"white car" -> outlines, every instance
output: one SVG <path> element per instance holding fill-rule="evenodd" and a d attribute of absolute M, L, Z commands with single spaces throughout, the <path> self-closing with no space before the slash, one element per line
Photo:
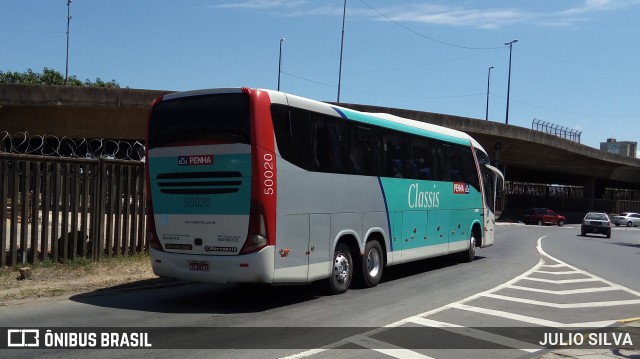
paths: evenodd
<path fill-rule="evenodd" d="M 588 212 L 584 218 L 581 227 L 581 236 L 585 236 L 589 233 L 594 233 L 606 235 L 607 239 L 611 237 L 611 221 L 606 213 L 592 212 Z"/>
<path fill-rule="evenodd" d="M 635 226 L 636 227 L 640 225 L 640 214 L 638 213 L 626 212 L 615 216 L 613 216 L 612 220 L 613 222 L 616 226 L 625 225 L 629 227 L 631 226 Z"/>

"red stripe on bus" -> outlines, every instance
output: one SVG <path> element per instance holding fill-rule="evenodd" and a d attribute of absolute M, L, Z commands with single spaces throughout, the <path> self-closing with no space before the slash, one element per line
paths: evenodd
<path fill-rule="evenodd" d="M 271 101 L 268 93 L 264 91 L 243 88 L 243 92 L 247 93 L 250 97 L 251 135 L 253 165 L 252 172 L 252 200 L 256 200 L 260 202 L 264 208 L 268 242 L 269 245 L 275 245 L 276 239 L 276 218 L 277 176 L 274 131 L 271 115 Z"/>

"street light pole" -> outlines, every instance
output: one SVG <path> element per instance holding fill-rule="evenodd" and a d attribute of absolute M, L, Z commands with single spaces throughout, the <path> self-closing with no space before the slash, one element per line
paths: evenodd
<path fill-rule="evenodd" d="M 280 91 L 280 82 L 281 74 L 282 56 L 282 44 L 284 40 L 285 42 L 285 38 L 284 37 L 280 39 L 279 56 L 279 60 L 278 79 L 278 83 L 277 90 Z"/>
<path fill-rule="evenodd" d="M 506 107 L 506 117 L 505 124 L 508 125 L 509 115 L 509 105 L 510 99 L 509 101 L 510 93 L 510 88 L 511 68 L 512 49 L 512 45 L 518 41 L 519 40 L 515 39 L 511 41 L 504 44 L 509 46 L 509 54 L 510 52 L 509 61 L 508 82 L 507 100 Z"/>
<path fill-rule="evenodd" d="M 346 6 L 347 0 L 344 0 L 343 15 L 342 29 L 341 44 L 340 54 L 339 73 L 338 88 L 337 97 L 337 101 L 339 104 L 340 100 L 341 78 L 343 54 L 344 36 L 345 21 L 346 15 Z"/>
<path fill-rule="evenodd" d="M 67 20 L 66 43 L 66 57 L 65 78 L 65 85 L 69 84 L 68 83 L 68 73 L 69 53 L 69 38 L 70 30 L 69 32 L 70 26 L 71 17 L 70 12 L 70 6 L 72 2 L 72 0 L 68 0 L 67 2 L 68 10 Z"/>
<path fill-rule="evenodd" d="M 491 70 L 494 69 L 494 66 L 490 66 L 488 70 L 487 90 L 486 113 L 485 120 L 488 121 L 488 115 L 489 103 L 490 85 L 490 78 Z"/>

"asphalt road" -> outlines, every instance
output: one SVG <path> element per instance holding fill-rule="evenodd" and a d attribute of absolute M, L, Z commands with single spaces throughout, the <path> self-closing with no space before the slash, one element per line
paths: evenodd
<path fill-rule="evenodd" d="M 65 300 L 60 299 L 0 308 L 0 327 L 60 328 L 64 331 L 82 331 L 78 328 L 143 327 L 150 333 L 154 347 L 200 348 L 218 346 L 214 351 L 202 349 L 180 351 L 180 357 L 271 358 L 290 356 L 294 358 L 421 357 L 467 357 L 475 344 L 468 341 L 441 344 L 441 349 L 430 349 L 430 344 L 416 344 L 423 332 L 390 332 L 384 327 L 428 326 L 494 327 L 501 328 L 522 326 L 526 324 L 556 326 L 584 323 L 605 324 L 612 321 L 640 315 L 640 260 L 640 229 L 615 228 L 611 240 L 601 236 L 579 237 L 579 227 L 498 226 L 495 246 L 478 250 L 474 263 L 460 264 L 450 258 L 422 261 L 386 269 L 381 284 L 375 288 L 350 290 L 342 295 L 330 296 L 319 286 L 261 287 L 230 285 L 196 284 L 102 295 L 84 294 Z M 13 357 L 112 357 L 131 356 L 176 357 L 177 351 L 156 349 L 116 350 L 70 350 L 58 349 L 36 350 L 12 349 L 6 352 Z M 499 349 L 486 356 L 516 358 L 536 352 L 514 349 Z M 339 340 L 356 333 L 366 334 L 349 341 Z M 611 304 L 590 306 L 594 302 L 606 302 Z M 466 350 L 450 350 L 459 346 Z"/>

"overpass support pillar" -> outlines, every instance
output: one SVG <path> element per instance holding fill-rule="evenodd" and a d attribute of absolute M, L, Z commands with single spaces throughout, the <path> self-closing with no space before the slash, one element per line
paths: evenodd
<path fill-rule="evenodd" d="M 583 198 L 596 199 L 602 199 L 604 196 L 605 189 L 604 185 L 598 182 L 595 177 L 589 177 L 584 180 L 583 194 Z"/>

